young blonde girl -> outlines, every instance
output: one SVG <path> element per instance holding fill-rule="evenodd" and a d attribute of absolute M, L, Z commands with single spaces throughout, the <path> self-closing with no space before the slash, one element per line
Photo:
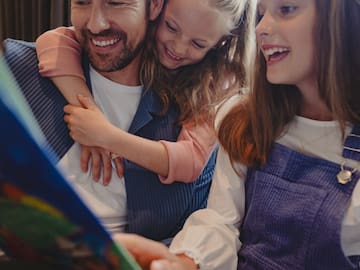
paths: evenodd
<path fill-rule="evenodd" d="M 89 97 L 89 92 L 83 81 L 83 76 L 80 72 L 79 50 L 71 29 L 62 28 L 45 33 L 37 41 L 40 71 L 45 76 L 50 76 L 70 103 L 76 105 L 81 104 L 85 109 L 68 105 L 64 111 L 68 114 L 65 118 L 69 126 L 72 138 L 82 144 L 101 147 L 124 158 L 131 160 L 159 174 L 162 183 L 171 183 L 175 181 L 190 182 L 196 180 L 215 146 L 216 138 L 212 125 L 215 105 L 225 96 L 234 93 L 234 89 L 238 89 L 245 84 L 244 70 L 245 40 L 246 18 L 243 12 L 248 3 L 244 1 L 221 0 L 191 1 L 170 0 L 166 3 L 161 19 L 149 28 L 149 41 L 145 46 L 144 59 L 140 75 L 140 79 L 147 90 L 154 91 L 158 94 L 162 102 L 163 112 L 166 112 L 170 104 L 176 104 L 180 112 L 179 123 L 183 126 L 177 142 L 155 141 L 144 140 L 110 125 L 91 101 L 83 97 L 76 98 L 78 93 Z M 207 22 L 212 24 L 214 29 L 208 30 L 203 20 L 204 16 L 210 16 Z M 88 155 L 86 153 L 82 161 L 82 169 L 87 171 Z M 186 46 L 187 52 L 181 52 L 180 46 Z M 194 14 L 189 18 L 188 10 L 193 10 Z M 95 170 L 97 180 L 100 172 Z M 118 175 L 123 171 L 118 170 Z"/>

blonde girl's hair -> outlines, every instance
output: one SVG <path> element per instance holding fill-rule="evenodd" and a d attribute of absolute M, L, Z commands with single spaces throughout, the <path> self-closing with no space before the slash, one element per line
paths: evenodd
<path fill-rule="evenodd" d="M 315 66 L 317 74 L 317 79 L 321 98 L 325 101 L 332 113 L 334 118 L 339 121 L 343 130 L 347 122 L 359 124 L 360 120 L 360 99 L 360 77 L 357 73 L 360 69 L 360 55 L 358 51 L 360 44 L 359 35 L 353 34 L 358 32 L 360 9 L 357 0 L 316 0 L 317 16 L 314 27 Z M 301 96 L 296 86 L 270 84 L 266 78 L 266 63 L 259 49 L 257 49 L 254 66 L 251 72 L 251 78 L 249 96 L 233 108 L 221 123 L 219 131 L 219 141 L 228 153 L 232 162 L 240 162 L 249 166 L 259 166 L 265 163 L 275 140 L 285 131 L 287 125 L 299 111 Z"/>
<path fill-rule="evenodd" d="M 220 40 L 216 47 L 210 50 L 200 62 L 195 64 L 181 67 L 174 73 L 164 68 L 158 60 L 155 39 L 155 33 L 158 21 L 151 25 L 148 33 L 150 42 L 147 43 L 144 52 L 144 60 L 141 67 L 141 80 L 146 86 L 157 93 L 161 99 L 163 106 L 163 111 L 166 112 L 170 105 L 176 104 L 180 112 L 179 123 L 183 124 L 189 122 L 200 122 L 204 121 L 212 123 L 215 112 L 215 107 L 224 97 L 232 94 L 240 89 L 247 84 L 246 72 L 248 43 L 255 40 L 252 37 L 253 31 L 247 30 L 250 25 L 249 21 L 254 18 L 255 10 L 255 3 L 251 0 L 207 0 L 211 6 L 218 8 L 226 16 L 231 16 L 233 24 L 231 32 Z"/>

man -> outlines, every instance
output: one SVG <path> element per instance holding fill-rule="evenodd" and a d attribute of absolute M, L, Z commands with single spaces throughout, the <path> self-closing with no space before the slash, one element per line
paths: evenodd
<path fill-rule="evenodd" d="M 215 161 L 212 157 L 199 179 L 191 184 L 176 183 L 169 185 L 161 185 L 157 175 L 129 161 L 124 160 L 124 181 L 115 179 L 106 187 L 92 181 L 90 174 L 85 174 L 80 170 L 79 163 L 81 153 L 79 145 L 71 140 L 66 126 L 63 121 L 63 108 L 67 103 L 50 81 L 39 76 L 37 68 L 37 60 L 33 44 L 9 40 L 5 42 L 7 48 L 5 57 L 19 84 L 55 155 L 54 159 L 63 170 L 75 189 L 111 232 L 123 231 L 137 233 L 152 239 L 161 240 L 172 237 L 182 226 L 187 216 L 196 209 L 205 207 Z M 163 4 L 162 0 L 111 1 L 105 0 L 79 1 L 72 0 L 72 21 L 78 39 L 85 53 L 83 66 L 87 81 L 96 102 L 107 116 L 111 115 L 113 123 L 135 135 L 156 140 L 176 141 L 181 128 L 176 125 L 178 113 L 173 107 L 166 114 L 160 117 L 161 105 L 157 96 L 151 91 L 144 92 L 139 81 L 139 70 L 148 23 L 157 18 L 161 11 Z M 135 93 L 135 99 L 130 100 L 131 96 Z M 104 93 L 103 88 L 110 90 Z M 113 178 L 117 178 L 114 171 Z"/>

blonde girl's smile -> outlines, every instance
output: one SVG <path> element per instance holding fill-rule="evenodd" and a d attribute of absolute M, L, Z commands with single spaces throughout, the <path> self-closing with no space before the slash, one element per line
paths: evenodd
<path fill-rule="evenodd" d="M 166 56 L 168 56 L 169 60 L 172 61 L 178 62 L 184 59 L 183 57 L 178 56 L 170 50 L 167 48 L 165 48 Z"/>

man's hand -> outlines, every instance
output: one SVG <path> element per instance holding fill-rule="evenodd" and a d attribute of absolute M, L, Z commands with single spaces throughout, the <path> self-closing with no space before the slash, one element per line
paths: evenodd
<path fill-rule="evenodd" d="M 112 171 L 111 154 L 107 151 L 101 148 L 96 147 L 92 147 L 81 145 L 81 150 L 80 167 L 85 174 L 89 168 L 89 163 L 91 162 L 92 177 L 94 181 L 98 182 L 102 176 L 103 185 L 107 185 L 111 182 Z M 123 162 L 121 157 L 117 157 L 113 160 L 117 174 L 121 178 L 123 175 Z"/>
<path fill-rule="evenodd" d="M 80 164 L 82 171 L 86 173 L 89 168 L 89 164 L 91 161 L 91 166 L 92 176 L 93 180 L 97 182 L 99 181 L 102 175 L 103 185 L 108 185 L 111 180 L 112 168 L 110 152 L 98 147 L 92 147 L 81 145 L 81 153 Z"/>

